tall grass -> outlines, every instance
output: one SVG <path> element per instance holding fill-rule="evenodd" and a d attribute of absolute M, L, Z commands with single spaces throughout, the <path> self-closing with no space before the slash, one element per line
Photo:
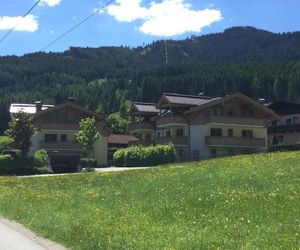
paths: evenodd
<path fill-rule="evenodd" d="M 273 249 L 298 249 L 300 245 L 299 239 L 300 219 L 299 209 L 300 205 L 299 193 L 300 187 L 300 152 L 286 152 L 234 157 L 196 163 L 182 164 L 153 169 L 117 173 L 89 174 L 56 177 L 30 178 L 0 178 L 0 213 L 4 216 L 22 223 L 41 235 L 64 244 L 74 249 Z"/>

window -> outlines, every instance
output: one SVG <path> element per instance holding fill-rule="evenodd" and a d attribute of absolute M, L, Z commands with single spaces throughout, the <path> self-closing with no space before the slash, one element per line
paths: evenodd
<path fill-rule="evenodd" d="M 151 139 L 151 134 L 147 133 L 145 136 L 145 139 L 148 141 L 152 140 Z"/>
<path fill-rule="evenodd" d="M 234 154 L 234 150 L 233 149 L 229 149 L 228 152 L 228 156 L 233 156 Z"/>
<path fill-rule="evenodd" d="M 277 125 L 277 120 L 272 120 L 272 124 L 271 125 L 272 127 L 276 127 Z"/>
<path fill-rule="evenodd" d="M 228 137 L 233 137 L 234 136 L 233 129 L 228 129 Z"/>
<path fill-rule="evenodd" d="M 176 132 L 176 136 L 183 136 L 183 129 L 177 129 Z"/>
<path fill-rule="evenodd" d="M 210 154 L 212 158 L 215 158 L 217 155 L 217 150 L 215 149 L 211 149 Z"/>
<path fill-rule="evenodd" d="M 211 128 L 210 132 L 211 134 L 211 136 L 222 136 L 222 129 L 220 128 Z"/>
<path fill-rule="evenodd" d="M 278 143 L 283 143 L 284 141 L 284 136 L 282 135 L 278 135 L 277 138 Z"/>
<path fill-rule="evenodd" d="M 161 136 L 160 132 L 157 132 L 157 138 L 160 138 Z"/>
<path fill-rule="evenodd" d="M 45 142 L 57 142 L 57 135 L 55 134 L 45 134 L 44 139 Z"/>
<path fill-rule="evenodd" d="M 291 125 L 292 123 L 292 119 L 286 119 L 286 125 Z"/>
<path fill-rule="evenodd" d="M 62 134 L 61 136 L 61 140 L 62 142 L 66 142 L 67 140 L 67 135 L 66 134 Z"/>
<path fill-rule="evenodd" d="M 228 117 L 232 117 L 234 114 L 233 109 L 231 108 L 227 110 L 227 115 Z"/>
<path fill-rule="evenodd" d="M 166 137 L 170 137 L 170 130 L 166 130 Z"/>
<path fill-rule="evenodd" d="M 242 137 L 245 138 L 253 138 L 253 131 L 251 130 L 242 130 Z"/>
<path fill-rule="evenodd" d="M 223 107 L 214 107 L 212 110 L 213 117 L 214 116 L 222 116 L 223 114 Z"/>

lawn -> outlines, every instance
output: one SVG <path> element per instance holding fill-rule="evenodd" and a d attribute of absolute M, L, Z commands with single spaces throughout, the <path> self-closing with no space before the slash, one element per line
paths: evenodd
<path fill-rule="evenodd" d="M 42 236 L 49 238 L 74 249 L 234 249 L 300 249 L 300 200 L 299 196 L 300 186 L 300 152 L 286 152 L 234 157 L 194 163 L 173 165 L 156 169 L 140 170 L 116 173 L 97 174 L 93 173 L 68 176 L 33 178 L 0 178 L 0 215 L 18 221 Z"/>

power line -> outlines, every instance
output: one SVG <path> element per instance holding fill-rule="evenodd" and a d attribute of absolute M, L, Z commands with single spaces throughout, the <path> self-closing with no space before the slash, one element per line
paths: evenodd
<path fill-rule="evenodd" d="M 41 51 L 43 51 L 47 49 L 55 43 L 57 42 L 64 37 L 70 33 L 85 22 L 94 16 L 107 7 L 115 1 L 116 0 L 110 0 L 110 1 L 106 3 L 103 7 L 100 8 L 95 10 L 94 12 L 85 18 L 77 24 L 68 30 L 60 36 L 43 48 Z"/>
<path fill-rule="evenodd" d="M 20 23 L 22 21 L 19 21 L 16 25 L 5 34 L 0 40 L 0 44 L 11 34 Z M 26 13 L 21 17 L 25 18 L 29 13 L 30 15 L 30 13 L 41 1 L 42 0 L 38 0 Z"/>

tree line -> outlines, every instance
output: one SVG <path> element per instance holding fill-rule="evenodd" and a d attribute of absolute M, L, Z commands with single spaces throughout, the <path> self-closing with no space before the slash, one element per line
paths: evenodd
<path fill-rule="evenodd" d="M 0 57 L 0 134 L 7 128 L 9 116 L 8 110 L 11 103 L 31 103 L 40 100 L 48 104 L 58 104 L 66 101 L 69 96 L 76 98 L 78 104 L 103 114 L 119 113 L 126 118 L 126 113 L 131 101 L 143 101 L 156 102 L 163 92 L 172 92 L 190 94 L 195 94 L 203 92 L 207 95 L 215 96 L 238 91 L 254 98 L 264 98 L 268 101 L 284 99 L 298 102 L 300 91 L 300 32 L 293 33 L 275 34 L 249 27 L 227 29 L 222 33 L 190 38 L 180 41 L 158 41 L 152 44 L 136 48 L 123 47 L 73 48 L 62 53 L 36 53 L 25 55 L 21 57 L 13 56 Z M 166 66 L 165 53 L 166 45 L 168 52 L 168 63 Z"/>

